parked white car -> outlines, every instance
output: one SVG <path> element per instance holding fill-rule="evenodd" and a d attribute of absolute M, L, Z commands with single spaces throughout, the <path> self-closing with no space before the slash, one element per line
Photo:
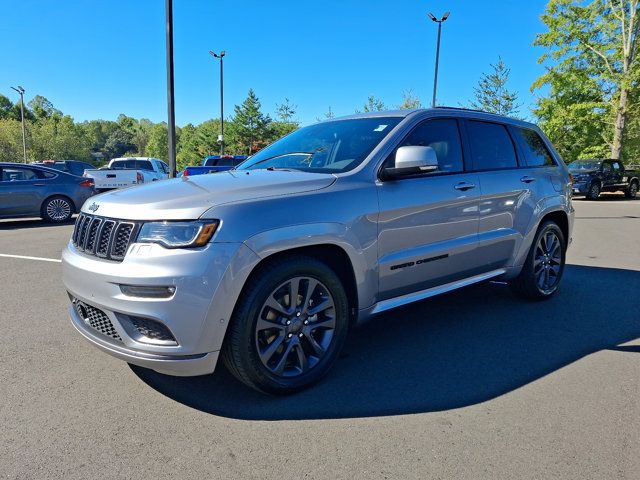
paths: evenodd
<path fill-rule="evenodd" d="M 107 168 L 101 169 L 89 169 L 85 171 L 83 176 L 94 179 L 96 191 L 103 191 L 122 188 L 169 178 L 169 168 L 167 164 L 161 160 L 148 157 L 129 157 L 112 159 Z"/>

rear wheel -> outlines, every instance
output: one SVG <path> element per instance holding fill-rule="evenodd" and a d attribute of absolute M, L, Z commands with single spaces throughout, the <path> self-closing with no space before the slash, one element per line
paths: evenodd
<path fill-rule="evenodd" d="M 45 200 L 41 208 L 41 214 L 42 218 L 49 222 L 56 223 L 60 223 L 68 221 L 72 216 L 74 209 L 72 203 L 68 198 L 61 196 L 55 196 Z"/>
<path fill-rule="evenodd" d="M 231 373 L 248 386 L 263 392 L 273 394 L 289 394 L 303 389 L 316 382 L 326 374 L 335 361 L 343 345 L 348 330 L 348 300 L 343 286 L 339 278 L 327 265 L 313 258 L 301 256 L 292 256 L 265 266 L 244 288 L 231 321 L 223 349 L 223 361 Z"/>
<path fill-rule="evenodd" d="M 519 276 L 510 282 L 510 286 L 515 293 L 526 298 L 536 300 L 544 300 L 554 295 L 558 289 L 565 265 L 566 242 L 562 231 L 554 221 L 546 221 L 539 227 L 524 265 Z"/>
<path fill-rule="evenodd" d="M 630 199 L 634 199 L 637 197 L 638 189 L 638 183 L 637 181 L 633 181 L 628 188 L 625 193 L 625 196 Z"/>
<path fill-rule="evenodd" d="M 600 195 L 601 191 L 601 187 L 599 183 L 597 182 L 593 182 L 590 186 L 588 191 L 586 195 L 586 198 L 590 200 L 596 200 Z"/>

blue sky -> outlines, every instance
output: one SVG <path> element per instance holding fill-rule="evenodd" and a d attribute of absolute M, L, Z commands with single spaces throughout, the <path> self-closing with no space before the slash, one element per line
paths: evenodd
<path fill-rule="evenodd" d="M 467 103 L 481 74 L 501 56 L 511 69 L 510 88 L 519 91 L 525 116 L 535 99 L 528 89 L 544 68 L 536 63 L 541 50 L 532 46 L 535 34 L 544 30 L 539 18 L 547 1 L 541 0 L 412 0 L 324 0 L 320 2 L 280 0 L 174 0 L 175 84 L 177 124 L 197 123 L 219 115 L 218 64 L 207 51 L 225 49 L 225 110 L 230 113 L 233 105 L 242 101 L 251 86 L 262 101 L 264 112 L 272 113 L 286 96 L 297 106 L 297 118 L 304 124 L 312 122 L 331 108 L 336 115 L 350 114 L 364 103 L 368 95 L 374 95 L 393 107 L 400 103 L 403 90 L 411 89 L 427 105 L 431 97 L 437 25 L 425 17 L 429 10 L 440 16 L 446 9 L 452 12 L 443 29 L 438 95 L 439 103 L 456 106 Z M 36 94 L 46 96 L 55 106 L 80 121 L 93 118 L 115 119 L 120 112 L 157 121 L 166 120 L 164 0 L 19 0 L 0 0 L 0 11 L 14 13 L 0 21 L 0 92 L 15 101 L 15 93 L 8 87 L 19 84 L 27 89 L 27 99 Z"/>

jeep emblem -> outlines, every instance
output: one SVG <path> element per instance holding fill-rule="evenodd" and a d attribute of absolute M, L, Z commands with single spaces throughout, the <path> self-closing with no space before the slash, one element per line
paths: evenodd
<path fill-rule="evenodd" d="M 98 210 L 99 206 L 99 205 L 94 202 L 88 208 L 88 210 L 92 212 L 96 212 Z"/>

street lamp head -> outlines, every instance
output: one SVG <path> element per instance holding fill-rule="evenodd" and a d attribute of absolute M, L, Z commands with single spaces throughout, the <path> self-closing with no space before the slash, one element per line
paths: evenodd
<path fill-rule="evenodd" d="M 16 87 L 18 88 L 14 87 L 9 87 L 11 88 L 15 91 L 22 95 L 25 93 L 25 89 L 21 86 Z"/>
<path fill-rule="evenodd" d="M 220 56 L 221 58 L 225 56 L 226 52 L 223 50 L 222 52 L 221 50 Z"/>
<path fill-rule="evenodd" d="M 436 22 L 438 21 L 436 17 L 431 13 L 428 13 L 428 17 L 433 21 Z"/>
<path fill-rule="evenodd" d="M 450 12 L 446 11 L 448 12 L 445 12 L 443 16 L 441 21 L 443 21 L 443 22 L 449 17 L 450 13 Z"/>

